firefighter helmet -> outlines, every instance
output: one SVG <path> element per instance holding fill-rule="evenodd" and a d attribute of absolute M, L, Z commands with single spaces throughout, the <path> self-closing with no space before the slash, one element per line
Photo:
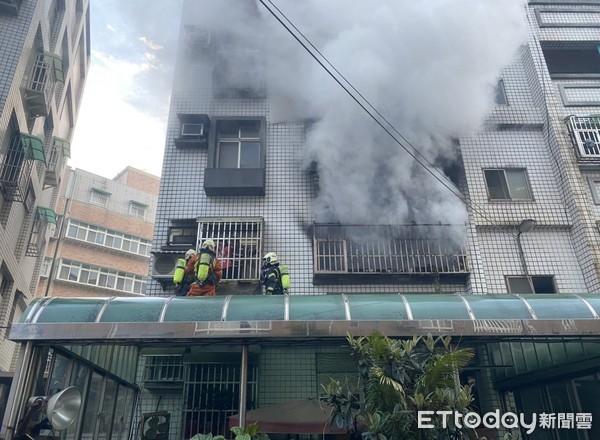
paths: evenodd
<path fill-rule="evenodd" d="M 278 256 L 273 252 L 269 252 L 263 257 L 263 261 L 266 263 L 271 265 L 279 263 L 278 262 Z"/>
<path fill-rule="evenodd" d="M 215 249 L 215 244 L 213 240 L 212 239 L 208 239 L 203 242 L 201 247 L 204 248 L 208 248 L 212 250 L 213 252 Z"/>
<path fill-rule="evenodd" d="M 186 261 L 188 259 L 195 254 L 197 254 L 196 250 L 192 249 L 190 249 L 186 252 L 185 257 Z"/>

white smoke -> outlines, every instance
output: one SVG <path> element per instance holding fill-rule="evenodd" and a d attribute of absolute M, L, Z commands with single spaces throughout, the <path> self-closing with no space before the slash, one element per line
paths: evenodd
<path fill-rule="evenodd" d="M 514 61 L 518 48 L 527 40 L 524 1 L 470 0 L 372 0 L 368 2 L 341 0 L 279 0 L 274 3 L 294 24 L 405 138 L 432 162 L 447 162 L 457 157 L 456 147 L 451 139 L 475 133 L 494 106 L 494 91 L 502 69 Z M 271 32 L 267 39 L 274 52 L 269 69 L 271 96 L 283 96 L 278 100 L 288 104 L 271 118 L 309 118 L 318 120 L 308 133 L 303 158 L 306 164 L 315 160 L 318 165 L 320 192 L 316 202 L 318 220 L 348 223 L 465 223 L 466 211 L 462 202 L 403 151 L 324 71 L 291 37 L 283 35 L 282 26 L 271 17 L 265 16 Z"/>
<path fill-rule="evenodd" d="M 448 164 L 459 158 L 455 138 L 476 133 L 494 106 L 494 91 L 502 69 L 514 61 L 519 47 L 526 41 L 525 0 L 369 0 L 272 0 L 293 23 L 393 126 L 433 164 Z M 338 221 L 344 223 L 464 223 L 467 218 L 464 204 L 411 157 L 363 111 L 259 2 L 234 0 L 230 2 L 205 0 L 198 17 L 189 17 L 190 21 L 200 20 L 214 31 L 237 33 L 237 41 L 268 48 L 267 72 L 272 122 L 307 119 L 312 121 L 301 157 L 305 167 L 316 162 L 319 176 L 319 194 L 315 202 L 316 221 Z"/>

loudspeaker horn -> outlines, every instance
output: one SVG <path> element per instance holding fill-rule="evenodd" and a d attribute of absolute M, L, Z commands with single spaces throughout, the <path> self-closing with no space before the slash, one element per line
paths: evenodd
<path fill-rule="evenodd" d="M 61 431 L 68 428 L 75 420 L 79 413 L 82 403 L 81 393 L 77 387 L 72 386 L 65 389 L 49 398 L 46 407 L 46 415 L 53 429 L 57 431 Z"/>

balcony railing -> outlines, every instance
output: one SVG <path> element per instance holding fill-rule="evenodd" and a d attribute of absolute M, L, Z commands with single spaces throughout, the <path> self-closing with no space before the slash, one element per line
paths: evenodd
<path fill-rule="evenodd" d="M 600 115 L 594 116 L 581 117 L 572 115 L 566 118 L 565 122 L 579 159 L 600 159 Z"/>
<path fill-rule="evenodd" d="M 55 87 L 56 82 L 64 82 L 61 58 L 54 54 L 47 52 L 43 53 L 39 52 L 36 56 L 30 75 L 24 87 L 24 98 L 25 104 L 30 114 L 35 117 L 42 116 L 47 116 L 50 109 L 51 98 Z"/>
<path fill-rule="evenodd" d="M 423 225 L 350 225 L 314 224 L 314 272 L 316 277 L 331 275 L 428 275 L 461 274 L 465 275 L 469 273 L 466 252 L 464 246 L 455 244 L 451 237 L 456 235 L 456 227 L 440 225 L 429 226 Z"/>

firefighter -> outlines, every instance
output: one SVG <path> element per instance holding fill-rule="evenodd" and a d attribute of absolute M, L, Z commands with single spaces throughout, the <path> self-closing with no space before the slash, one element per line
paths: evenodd
<path fill-rule="evenodd" d="M 221 265 L 215 253 L 215 244 L 213 240 L 208 239 L 203 242 L 199 251 L 199 257 L 195 269 L 195 280 L 188 291 L 187 296 L 216 296 L 216 287 L 220 281 L 222 276 L 222 272 Z"/>
<path fill-rule="evenodd" d="M 263 261 L 261 273 L 261 281 L 265 288 L 265 295 L 274 295 L 287 294 L 290 287 L 290 277 L 287 265 L 280 264 L 277 254 L 273 252 L 269 252 L 263 257 Z"/>
<path fill-rule="evenodd" d="M 196 264 L 198 262 L 199 256 L 195 249 L 189 249 L 186 253 L 184 259 L 179 259 L 174 273 L 173 280 L 176 287 L 174 292 L 178 296 L 186 296 L 192 284 L 195 280 Z"/>

